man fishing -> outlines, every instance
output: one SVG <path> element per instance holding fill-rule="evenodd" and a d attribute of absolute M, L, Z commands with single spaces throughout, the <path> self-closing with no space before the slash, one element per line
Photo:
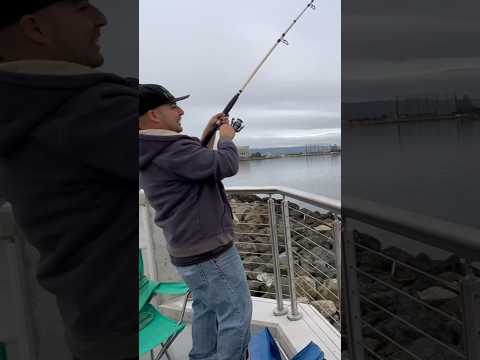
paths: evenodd
<path fill-rule="evenodd" d="M 181 134 L 182 130 L 181 120 L 184 112 L 176 103 L 189 95 L 176 98 L 162 86 L 149 84 L 140 86 L 139 156 L 140 182 L 150 203 L 156 212 L 155 221 L 163 229 L 171 261 L 191 290 L 193 298 L 192 347 L 190 359 L 240 360 L 247 358 L 252 310 L 251 299 L 242 263 L 234 243 L 232 212 L 221 180 L 236 174 L 239 166 L 239 156 L 233 140 L 236 131 L 228 124 L 228 117 L 221 113 L 214 115 L 209 121 L 202 135 L 202 141 L 213 128 L 219 127 L 218 150 L 213 150 L 214 136 L 207 147 L 203 146 L 200 139 Z"/>
<path fill-rule="evenodd" d="M 40 253 L 36 274 L 40 285 L 55 296 L 64 325 L 68 344 L 75 358 L 93 360 L 124 360 L 138 356 L 138 224 L 136 220 L 138 216 L 138 83 L 112 74 L 95 71 L 104 61 L 98 42 L 102 29 L 107 23 L 105 16 L 86 0 L 9 1 L 0 14 L 0 174 L 4 195 L 12 206 L 16 221 L 29 241 Z M 38 324 L 42 329 L 51 324 Z"/>

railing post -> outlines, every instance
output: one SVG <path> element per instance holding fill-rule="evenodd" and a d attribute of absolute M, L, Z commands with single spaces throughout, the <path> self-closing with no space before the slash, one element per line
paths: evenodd
<path fill-rule="evenodd" d="M 475 360 L 480 359 L 480 282 L 480 278 L 473 275 L 471 263 L 467 260 L 466 267 L 466 276 L 462 281 L 461 286 L 463 305 L 463 315 L 465 346 L 465 350 L 468 360 Z"/>
<path fill-rule="evenodd" d="M 299 313 L 298 308 L 296 293 L 295 283 L 294 260 L 293 256 L 291 239 L 290 224 L 288 202 L 285 198 L 282 201 L 282 212 L 284 228 L 284 234 L 286 249 L 288 269 L 288 276 L 290 295 L 291 309 L 290 314 L 286 315 L 288 319 L 293 321 L 298 320 L 302 318 L 302 314 Z"/>
<path fill-rule="evenodd" d="M 16 343 L 18 347 L 18 359 L 23 360 L 33 360 L 38 358 L 38 351 L 36 343 L 37 332 L 30 294 L 28 290 L 28 276 L 24 262 L 24 241 L 23 234 L 16 224 L 10 205 L 3 207 L 0 204 L 0 228 L 3 230 L 0 238 L 0 244 L 5 241 L 7 265 L 7 274 L 9 277 L 10 292 L 11 292 L 14 316 L 16 324 Z"/>
<path fill-rule="evenodd" d="M 155 246 L 153 233 L 154 229 L 154 225 L 152 217 L 152 212 L 149 204 L 146 200 L 142 205 L 143 225 L 145 232 L 147 243 L 147 255 L 148 261 L 150 265 L 150 269 L 152 272 L 152 280 L 158 280 L 158 273 L 155 260 Z"/>
<path fill-rule="evenodd" d="M 341 264 L 342 250 L 342 222 L 337 216 L 333 223 L 334 247 L 336 263 L 336 269 L 337 275 L 336 273 L 337 283 L 337 292 L 338 296 L 339 304 L 341 304 L 341 300 L 342 278 Z"/>
<path fill-rule="evenodd" d="M 285 315 L 288 311 L 288 309 L 284 308 L 282 287 L 281 284 L 281 277 L 280 268 L 278 243 L 276 218 L 275 205 L 274 199 L 270 195 L 268 201 L 268 212 L 270 228 L 270 235 L 272 243 L 273 264 L 275 292 L 276 296 L 277 306 L 273 311 L 274 315 L 279 316 Z"/>
<path fill-rule="evenodd" d="M 364 350 L 361 344 L 363 339 L 361 310 L 360 305 L 360 297 L 358 281 L 356 269 L 356 256 L 355 245 L 353 235 L 353 230 L 350 219 L 343 218 L 344 226 L 344 230 L 343 263 L 345 275 L 345 291 L 344 295 L 347 326 L 347 331 L 350 359 L 353 360 L 364 360 Z"/>

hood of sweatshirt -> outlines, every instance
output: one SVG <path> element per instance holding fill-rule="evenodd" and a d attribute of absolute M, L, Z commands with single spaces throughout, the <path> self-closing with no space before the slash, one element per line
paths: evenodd
<path fill-rule="evenodd" d="M 31 140 L 40 134 L 47 137 L 49 133 L 49 127 L 54 126 L 58 128 L 58 121 L 67 118 L 72 112 L 72 104 L 78 103 L 77 107 L 83 105 L 77 100 L 93 86 L 108 82 L 110 87 L 112 83 L 125 84 L 126 80 L 113 74 L 99 72 L 84 66 L 65 62 L 45 61 L 19 61 L 0 64 L 0 98 L 2 99 L 0 109 L 0 156 L 5 156 L 14 151 L 20 149 L 25 140 Z M 52 122 L 51 119 L 58 119 Z"/>
<path fill-rule="evenodd" d="M 191 143 L 192 140 L 198 140 L 197 138 L 193 138 L 189 136 L 171 131 L 158 129 L 140 130 L 139 137 L 139 168 L 143 169 L 149 165 L 154 159 L 162 155 L 172 144 L 177 143 L 181 146 L 182 143 Z"/>

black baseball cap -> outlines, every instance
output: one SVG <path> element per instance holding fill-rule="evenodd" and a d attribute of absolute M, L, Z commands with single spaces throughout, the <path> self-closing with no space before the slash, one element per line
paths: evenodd
<path fill-rule="evenodd" d="M 183 100 L 189 97 L 189 95 L 178 97 L 173 96 L 167 89 L 162 86 L 155 84 L 140 84 L 139 87 L 139 114 L 140 116 L 153 109 L 162 105 L 175 103 L 178 101 Z"/>
<path fill-rule="evenodd" d="M 36 12 L 45 7 L 63 0 L 22 0 L 20 1 L 9 2 L 8 5 L 3 7 L 0 16 L 0 29 L 4 28 L 15 23 L 17 21 L 23 16 L 28 14 L 32 14 Z"/>

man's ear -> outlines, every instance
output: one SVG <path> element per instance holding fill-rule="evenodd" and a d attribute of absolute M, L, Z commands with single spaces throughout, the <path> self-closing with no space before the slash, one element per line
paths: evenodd
<path fill-rule="evenodd" d="M 26 15 L 21 17 L 19 21 L 19 26 L 25 36 L 34 42 L 43 45 L 48 44 L 49 40 L 45 33 L 37 16 L 35 15 Z"/>
<path fill-rule="evenodd" d="M 158 113 L 156 109 L 155 109 L 148 111 L 148 116 L 151 121 L 156 123 L 160 123 L 162 121 L 161 118 L 160 114 Z"/>

